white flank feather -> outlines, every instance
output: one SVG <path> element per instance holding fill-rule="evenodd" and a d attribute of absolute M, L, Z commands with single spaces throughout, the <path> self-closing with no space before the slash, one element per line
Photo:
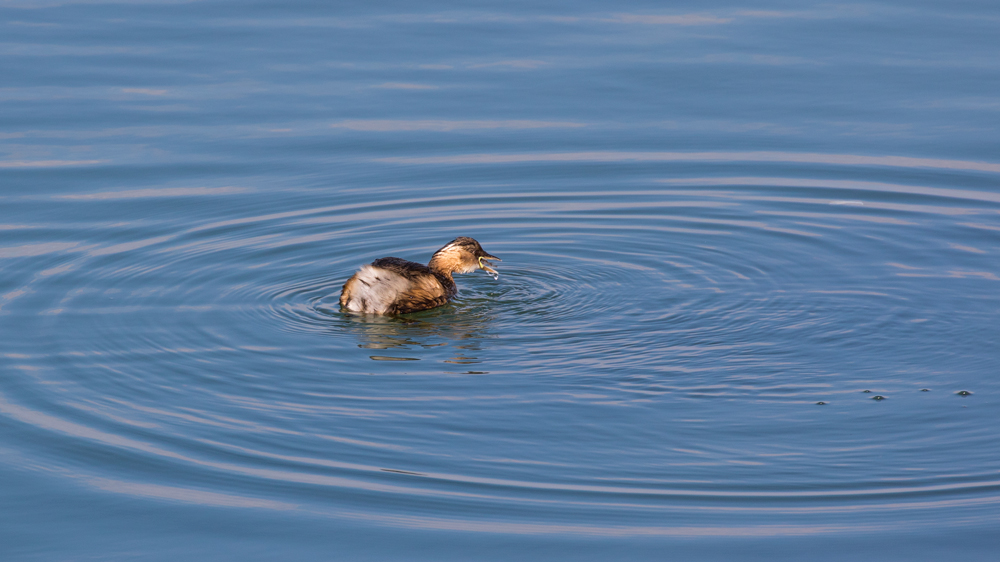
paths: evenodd
<path fill-rule="evenodd" d="M 345 304 L 346 308 L 351 311 L 381 314 L 385 314 L 387 309 L 410 287 L 410 282 L 397 273 L 369 265 L 365 265 L 360 268 L 356 275 L 355 282 L 351 288 L 350 301 Z"/>

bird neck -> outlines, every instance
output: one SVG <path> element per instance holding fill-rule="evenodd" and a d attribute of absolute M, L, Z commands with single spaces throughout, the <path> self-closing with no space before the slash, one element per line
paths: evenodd
<path fill-rule="evenodd" d="M 457 262 L 446 254 L 437 253 L 433 256 L 427 266 L 433 274 L 440 282 L 449 297 L 454 296 L 457 292 L 457 285 L 451 275 L 457 270 L 456 266 Z"/>
<path fill-rule="evenodd" d="M 449 282 L 454 283 L 454 280 L 452 276 L 453 271 L 451 270 L 438 267 L 434 267 L 433 265 L 429 265 L 428 267 L 434 275 L 438 277 L 443 279 L 447 279 Z"/>
<path fill-rule="evenodd" d="M 433 255 L 427 267 L 437 274 L 452 279 L 452 274 L 463 270 L 463 265 L 459 255 L 456 253 L 444 251 L 439 251 Z"/>

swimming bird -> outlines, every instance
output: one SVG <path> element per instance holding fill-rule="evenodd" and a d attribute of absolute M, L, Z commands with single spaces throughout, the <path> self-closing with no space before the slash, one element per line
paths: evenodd
<path fill-rule="evenodd" d="M 445 304 L 457 294 L 457 286 L 452 277 L 452 273 L 470 273 L 482 268 L 497 279 L 499 274 L 488 260 L 502 261 L 485 251 L 475 239 L 467 237 L 458 237 L 434 253 L 427 265 L 392 257 L 379 258 L 369 265 L 364 265 L 344 284 L 340 298 L 341 307 L 349 311 L 389 315 L 404 314 L 433 308 Z"/>

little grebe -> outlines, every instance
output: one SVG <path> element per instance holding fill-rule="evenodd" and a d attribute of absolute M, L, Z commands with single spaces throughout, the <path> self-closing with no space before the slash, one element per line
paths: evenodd
<path fill-rule="evenodd" d="M 469 273 L 481 268 L 497 278 L 499 274 L 487 260 L 501 260 L 485 252 L 477 241 L 468 237 L 458 237 L 433 254 L 428 266 L 394 257 L 382 258 L 362 267 L 344 284 L 340 298 L 340 305 L 348 311 L 393 315 L 420 311 L 443 305 L 457 294 L 457 286 L 452 277 L 452 273 Z"/>

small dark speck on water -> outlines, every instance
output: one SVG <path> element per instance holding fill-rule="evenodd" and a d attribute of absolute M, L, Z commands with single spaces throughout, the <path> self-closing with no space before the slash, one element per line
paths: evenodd
<path fill-rule="evenodd" d="M 423 476 L 423 474 L 415 472 L 401 470 L 395 469 L 382 468 L 381 470 L 385 472 L 389 472 L 394 473 L 412 475 Z"/>
<path fill-rule="evenodd" d="M 815 404 L 817 405 L 826 405 L 826 402 L 820 401 Z"/>
<path fill-rule="evenodd" d="M 922 392 L 929 392 L 930 390 L 926 388 L 924 388 L 919 390 Z"/>
<path fill-rule="evenodd" d="M 864 390 L 863 393 L 871 393 L 871 391 L 869 390 Z"/>
<path fill-rule="evenodd" d="M 969 396 L 973 394 L 972 392 L 964 390 L 960 391 L 959 391 L 955 394 L 962 396 Z"/>
<path fill-rule="evenodd" d="M 872 397 L 872 399 L 877 401 L 881 401 L 886 399 L 884 396 L 880 395 L 875 395 L 877 396 Z"/>

